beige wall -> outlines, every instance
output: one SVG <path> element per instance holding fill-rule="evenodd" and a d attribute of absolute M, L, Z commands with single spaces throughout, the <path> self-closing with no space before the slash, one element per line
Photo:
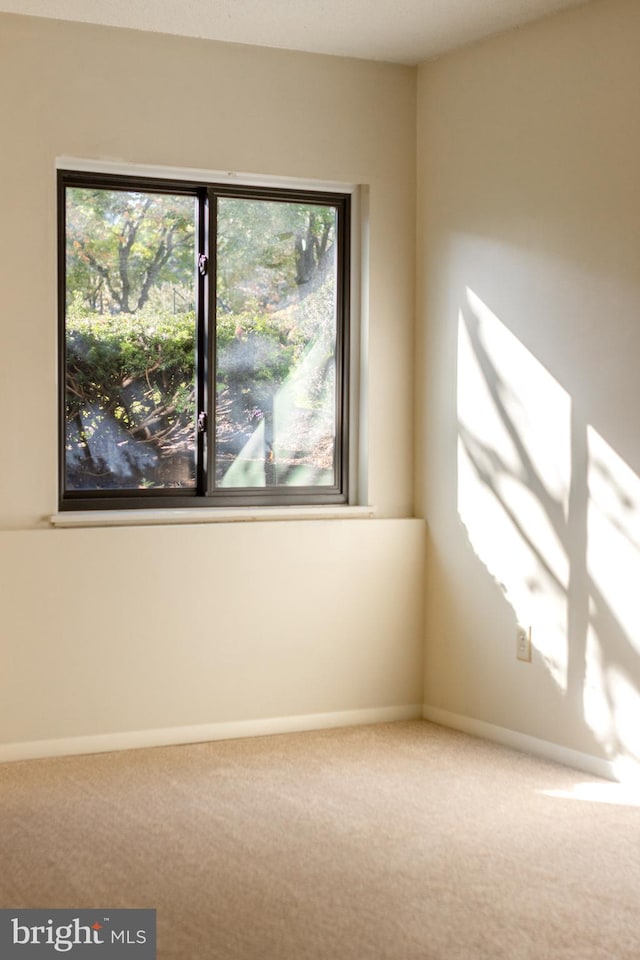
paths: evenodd
<path fill-rule="evenodd" d="M 419 704 L 422 695 L 420 597 L 423 536 L 418 520 L 217 524 L 212 526 L 13 532 L 0 534 L 0 546 L 7 561 L 4 572 L 2 696 L 0 700 L 0 744 L 250 720 Z"/>
<path fill-rule="evenodd" d="M 423 65 L 418 72 L 417 415 L 415 466 L 417 508 L 429 526 L 426 590 L 423 568 L 424 525 L 413 514 L 414 219 L 416 72 L 408 68 L 5 16 L 0 17 L 0 187 L 2 191 L 0 387 L 4 424 L 0 478 L 0 744 L 409 705 L 422 698 L 422 609 L 427 608 L 424 700 L 433 707 L 610 759 L 640 757 L 640 620 L 636 598 L 640 574 L 640 447 L 636 422 L 639 397 L 640 103 L 640 11 L 635 0 L 600 0 Z M 56 508 L 55 157 L 63 156 L 356 182 L 369 186 L 368 324 L 365 330 L 369 499 L 383 520 L 52 531 L 46 519 Z M 533 664 L 515 661 L 516 620 L 533 627 Z"/>
<path fill-rule="evenodd" d="M 8 16 L 0 16 L 1 230 L 0 407 L 3 412 L 2 468 L 0 475 L 0 634 L 2 646 L 0 743 L 274 716 L 415 704 L 422 692 L 422 523 L 411 520 L 413 493 L 412 396 L 415 181 L 415 71 L 407 68 Z M 57 507 L 55 160 L 59 156 L 354 182 L 369 186 L 367 429 L 369 499 L 380 520 L 68 531 L 50 529 L 46 519 Z"/>
<path fill-rule="evenodd" d="M 609 0 L 590 4 L 465 49 L 420 68 L 418 116 L 418 277 L 419 301 L 417 495 L 430 529 L 425 699 L 428 704 L 603 757 L 638 759 L 640 700 L 640 433 L 638 429 L 640 333 L 640 7 L 635 0 Z M 533 626 L 534 656 L 531 666 L 515 660 L 515 617 Z"/>

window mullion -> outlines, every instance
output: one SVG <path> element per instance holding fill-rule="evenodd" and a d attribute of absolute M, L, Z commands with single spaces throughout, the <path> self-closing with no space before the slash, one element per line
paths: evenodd
<path fill-rule="evenodd" d="M 209 338 L 209 280 L 208 269 L 202 269 L 208 262 L 208 239 L 209 235 L 208 212 L 208 200 L 206 190 L 200 189 L 198 193 L 198 214 L 197 229 L 198 233 L 196 270 L 197 282 L 197 331 L 196 354 L 197 385 L 196 394 L 196 417 L 197 471 L 197 493 L 202 496 L 207 490 L 207 431 L 209 387 L 208 383 L 207 346 Z"/>
<path fill-rule="evenodd" d="M 216 366 L 217 362 L 216 351 L 217 321 L 217 195 L 214 188 L 207 188 L 207 249 L 206 254 L 208 258 L 207 339 L 205 360 L 207 373 L 206 380 L 207 394 L 206 473 L 207 480 L 205 493 L 211 496 L 215 487 L 216 440 L 216 421 L 217 417 L 216 402 L 217 393 L 216 386 Z"/>

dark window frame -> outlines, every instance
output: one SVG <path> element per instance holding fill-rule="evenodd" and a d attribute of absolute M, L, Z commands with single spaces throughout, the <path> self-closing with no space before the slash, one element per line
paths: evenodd
<path fill-rule="evenodd" d="M 348 193 L 158 177 L 112 174 L 60 169 L 58 173 L 58 422 L 59 510 L 91 510 L 224 507 L 301 506 L 347 504 L 349 499 L 350 272 L 351 197 Z M 104 490 L 67 490 L 65 449 L 66 327 L 66 187 L 148 192 L 194 196 L 197 202 L 196 237 L 199 255 L 204 254 L 208 260 L 207 275 L 198 274 L 196 294 L 196 417 L 200 410 L 207 414 L 207 429 L 203 432 L 196 431 L 196 487 L 191 490 L 179 488 Z M 334 458 L 336 484 L 331 486 L 215 487 L 211 478 L 215 477 L 215 452 L 216 392 L 214 386 L 216 363 L 216 308 L 215 283 L 216 269 L 216 210 L 218 197 L 225 197 L 325 205 L 335 207 L 337 214 L 336 242 L 337 246 L 336 351 L 336 440 Z"/>

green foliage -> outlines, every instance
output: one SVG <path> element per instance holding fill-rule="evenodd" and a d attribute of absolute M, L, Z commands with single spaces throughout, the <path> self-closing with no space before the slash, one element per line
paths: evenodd
<path fill-rule="evenodd" d="M 218 379 L 224 382 L 243 379 L 248 383 L 270 382 L 279 385 L 286 379 L 292 366 L 304 348 L 304 342 L 275 315 L 259 311 L 254 300 L 247 309 L 239 313 L 223 315 L 218 321 L 216 339 L 218 355 Z"/>
<path fill-rule="evenodd" d="M 163 283 L 192 284 L 194 271 L 194 253 L 195 210 L 193 197 L 100 189 L 68 188 L 66 207 L 66 273 L 68 306 L 79 294 L 87 312 L 132 313 L 143 309 L 154 289 Z"/>
<path fill-rule="evenodd" d="M 164 388 L 164 401 L 180 409 L 184 407 L 185 383 L 193 383 L 195 364 L 195 315 L 191 312 L 183 314 L 146 314 L 106 316 L 95 314 L 68 318 L 66 340 L 68 376 L 73 389 L 69 404 L 69 416 L 83 401 L 123 390 L 137 382 L 145 383 L 148 401 L 153 401 L 154 391 L 151 385 L 160 379 Z M 233 363 L 226 363 L 224 359 L 241 353 L 246 360 L 241 372 L 247 380 L 247 364 L 251 369 L 251 379 L 281 383 L 304 347 L 304 342 L 296 338 L 277 318 L 253 309 L 237 314 L 225 314 L 219 320 L 217 330 L 217 348 L 221 361 L 217 377 L 223 381 L 235 378 Z"/>
<path fill-rule="evenodd" d="M 118 404 L 114 395 L 137 382 L 144 382 L 147 406 L 156 405 L 154 386 L 159 380 L 171 405 L 184 408 L 184 384 L 193 383 L 195 358 L 194 354 L 195 318 L 193 313 L 177 315 L 157 315 L 151 319 L 141 316 L 122 315 L 107 317 L 97 314 L 67 320 L 66 340 L 68 383 L 72 388 L 68 410 L 70 417 L 84 400 L 109 397 L 109 405 Z M 178 398 L 169 396 L 177 390 Z"/>
<path fill-rule="evenodd" d="M 67 461 L 71 486 L 161 486 L 156 469 L 159 462 L 193 461 L 195 414 L 196 324 L 193 306 L 195 295 L 194 198 L 189 196 L 69 187 L 67 191 L 66 310 L 66 381 Z M 233 458 L 254 431 L 258 422 L 273 416 L 274 396 L 314 344 L 325 358 L 295 395 L 299 405 L 309 411 L 320 409 L 325 401 L 334 340 L 334 275 L 329 268 L 335 240 L 335 211 L 331 206 L 222 197 L 218 199 L 216 372 L 218 453 Z"/>
<path fill-rule="evenodd" d="M 219 199 L 217 253 L 218 260 L 217 295 L 224 308 L 235 313 L 246 310 L 248 301 L 255 300 L 263 307 L 278 308 L 300 287 L 310 282 L 323 266 L 335 239 L 335 211 L 332 207 L 288 202 L 274 202 L 229 197 Z"/>

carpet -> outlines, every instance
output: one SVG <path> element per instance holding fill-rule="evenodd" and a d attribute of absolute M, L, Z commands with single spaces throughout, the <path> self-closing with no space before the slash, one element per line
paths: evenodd
<path fill-rule="evenodd" d="M 0 907 L 156 908 L 158 924 L 158 957 L 162 960 L 532 960 L 634 960 L 640 956 L 640 801 L 624 788 L 422 720 L 210 743 L 11 763 L 0 766 Z"/>

